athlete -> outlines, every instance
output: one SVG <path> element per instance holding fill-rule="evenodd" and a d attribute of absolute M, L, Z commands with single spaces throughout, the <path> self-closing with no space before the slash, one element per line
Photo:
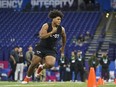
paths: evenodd
<path fill-rule="evenodd" d="M 30 80 L 30 78 L 38 64 L 43 60 L 44 60 L 44 64 L 39 66 L 38 69 L 38 74 L 44 69 L 49 69 L 53 67 L 55 63 L 56 59 L 56 55 L 57 53 L 56 48 L 57 42 L 59 37 L 61 36 L 62 40 L 62 47 L 60 48 L 61 54 L 64 54 L 64 52 L 66 41 L 66 35 L 64 27 L 60 26 L 61 21 L 63 17 L 64 16 L 62 12 L 58 10 L 52 10 L 54 11 L 50 11 L 48 15 L 50 19 L 51 17 L 52 21 L 51 23 L 47 23 L 43 24 L 43 25 L 39 33 L 40 41 L 35 47 L 35 54 L 32 60 L 31 65 L 30 65 L 26 76 L 24 80 L 24 81 L 21 82 L 27 84 Z"/>

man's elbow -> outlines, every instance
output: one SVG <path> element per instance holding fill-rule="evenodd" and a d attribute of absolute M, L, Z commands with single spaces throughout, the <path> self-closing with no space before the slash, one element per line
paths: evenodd
<path fill-rule="evenodd" d="M 46 39 L 47 37 L 43 35 L 42 35 L 38 37 L 40 37 L 40 39 Z"/>
<path fill-rule="evenodd" d="M 46 38 L 42 36 L 38 37 L 41 39 L 45 39 Z"/>

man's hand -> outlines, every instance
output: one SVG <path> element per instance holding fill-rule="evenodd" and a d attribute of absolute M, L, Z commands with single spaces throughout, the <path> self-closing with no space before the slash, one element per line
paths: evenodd
<path fill-rule="evenodd" d="M 61 54 L 64 54 L 64 47 L 61 47 L 60 50 Z"/>
<path fill-rule="evenodd" d="M 14 66 L 16 63 L 16 61 L 14 61 Z"/>
<path fill-rule="evenodd" d="M 66 65 L 63 65 L 63 67 L 66 67 Z"/>
<path fill-rule="evenodd" d="M 53 34 L 57 32 L 57 28 L 56 27 L 52 29 L 51 33 Z"/>

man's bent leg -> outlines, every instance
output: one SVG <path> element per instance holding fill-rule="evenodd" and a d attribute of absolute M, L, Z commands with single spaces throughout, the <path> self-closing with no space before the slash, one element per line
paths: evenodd
<path fill-rule="evenodd" d="M 45 59 L 45 64 L 39 66 L 38 69 L 37 74 L 39 75 L 40 72 L 44 69 L 49 69 L 53 67 L 55 63 L 56 59 L 55 57 L 51 56 L 46 56 Z"/>
<path fill-rule="evenodd" d="M 39 63 L 41 60 L 41 58 L 35 55 L 34 56 L 32 60 L 32 62 L 28 69 L 27 74 L 27 75 L 22 83 L 24 83 L 24 84 L 29 82 L 30 80 L 30 78 L 34 71 L 36 67 Z"/>

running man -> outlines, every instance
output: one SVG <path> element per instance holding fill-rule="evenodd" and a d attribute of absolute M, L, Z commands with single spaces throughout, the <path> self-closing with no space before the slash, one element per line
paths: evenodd
<path fill-rule="evenodd" d="M 55 63 L 56 59 L 56 56 L 57 52 L 55 48 L 56 48 L 57 42 L 59 37 L 61 36 L 62 40 L 62 47 L 60 48 L 61 54 L 64 54 L 64 52 L 66 41 L 66 35 L 64 27 L 60 26 L 61 21 L 63 17 L 64 16 L 62 12 L 58 10 L 52 10 L 54 11 L 50 11 L 48 15 L 50 19 L 51 17 L 52 21 L 51 23 L 47 23 L 43 24 L 43 25 L 39 33 L 39 36 L 41 40 L 40 41 L 36 46 L 35 49 L 35 54 L 32 60 L 31 64 L 29 68 L 26 76 L 23 82 L 21 83 L 25 83 L 25 84 L 29 82 L 30 80 L 30 78 L 35 69 L 40 62 L 44 59 L 45 63 L 44 61 L 44 64 L 39 66 L 38 69 L 38 74 L 44 69 L 49 69 L 53 67 Z"/>

